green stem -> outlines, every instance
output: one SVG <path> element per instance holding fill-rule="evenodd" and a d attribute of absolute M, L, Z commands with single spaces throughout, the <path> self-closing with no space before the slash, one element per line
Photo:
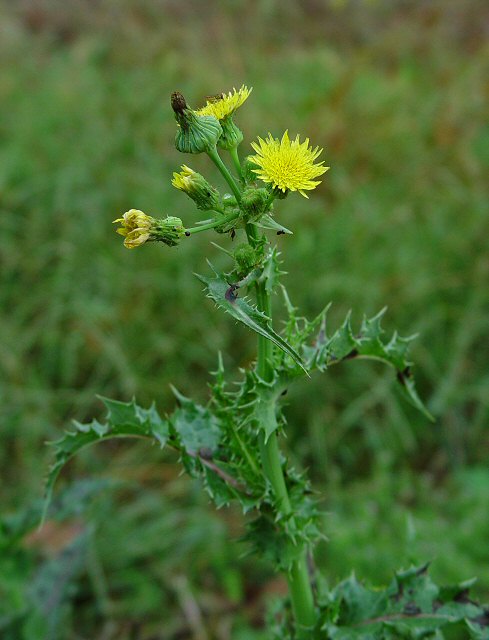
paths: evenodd
<path fill-rule="evenodd" d="M 194 227 L 186 229 L 185 231 L 185 235 L 189 236 L 200 232 L 215 228 L 233 220 L 239 217 L 234 211 L 233 213 L 216 220 L 211 221 L 211 222 Z"/>
<path fill-rule="evenodd" d="M 237 147 L 234 147 L 230 149 L 230 155 L 237 173 L 240 178 L 243 183 L 244 181 L 243 174 L 241 165 L 238 154 Z"/>
<path fill-rule="evenodd" d="M 294 616 L 297 626 L 298 640 L 307 640 L 314 625 L 316 619 L 313 595 L 308 573 L 306 549 L 303 549 L 299 557 L 292 565 L 287 577 Z M 273 489 L 278 507 L 283 514 L 293 517 L 293 512 L 288 493 L 281 462 L 277 436 L 274 430 L 266 441 L 264 430 L 260 431 L 260 444 L 262 467 L 266 477 Z M 270 341 L 259 335 L 258 340 L 258 351 L 257 372 L 260 377 L 266 381 L 271 381 L 273 377 L 273 367 L 272 363 L 273 345 Z M 271 319 L 272 313 L 270 297 L 264 282 L 256 282 L 257 307 Z M 253 247 L 259 240 L 258 230 L 255 225 L 247 224 L 246 229 L 248 240 Z M 269 419 L 276 420 L 274 407 Z"/>
<path fill-rule="evenodd" d="M 207 152 L 208 155 L 217 167 L 229 185 L 238 202 L 242 201 L 241 200 L 241 192 L 239 188 L 234 179 L 225 165 L 221 159 L 219 155 L 216 147 L 213 149 Z"/>
<path fill-rule="evenodd" d="M 276 196 L 272 191 L 268 197 L 266 204 L 266 209 L 269 209 L 274 200 L 275 200 Z"/>

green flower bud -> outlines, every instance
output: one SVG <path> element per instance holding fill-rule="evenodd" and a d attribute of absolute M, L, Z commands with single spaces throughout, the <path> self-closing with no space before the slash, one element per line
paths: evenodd
<path fill-rule="evenodd" d="M 218 120 L 214 116 L 208 115 L 197 115 L 187 104 L 183 95 L 178 92 L 174 92 L 171 97 L 171 103 L 178 125 L 178 129 L 175 140 L 176 149 L 184 153 L 190 153 L 195 154 L 209 151 L 215 148 L 218 141 L 222 133 L 222 128 Z"/>
<path fill-rule="evenodd" d="M 251 220 L 256 220 L 268 210 L 268 204 L 270 193 L 266 188 L 247 187 L 242 194 L 241 207 L 247 218 Z"/>
<path fill-rule="evenodd" d="M 227 193 L 223 195 L 222 200 L 224 206 L 227 207 L 236 207 L 237 205 L 237 201 L 235 196 L 229 193 Z"/>
<path fill-rule="evenodd" d="M 243 135 L 241 131 L 234 122 L 232 116 L 228 116 L 228 117 L 220 121 L 222 132 L 218 142 L 218 146 L 223 149 L 228 151 L 239 146 L 243 140 Z"/>
<path fill-rule="evenodd" d="M 182 171 L 179 173 L 173 173 L 172 185 L 185 193 L 196 203 L 198 209 L 206 211 L 212 209 L 220 209 L 221 203 L 219 192 L 211 185 L 207 181 L 202 175 L 194 171 L 186 165 L 182 165 Z"/>
<path fill-rule="evenodd" d="M 234 257 L 239 278 L 249 273 L 258 262 L 255 250 L 247 243 L 242 244 L 238 245 L 234 252 Z"/>

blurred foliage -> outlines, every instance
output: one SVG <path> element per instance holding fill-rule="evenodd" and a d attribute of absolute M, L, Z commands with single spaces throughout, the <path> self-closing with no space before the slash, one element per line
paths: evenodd
<path fill-rule="evenodd" d="M 435 578 L 455 582 L 479 574 L 479 594 L 489 593 L 487 535 L 488 485 L 489 350 L 486 339 L 489 315 L 487 78 L 489 69 L 488 6 L 483 0 L 385 1 L 223 1 L 25 0 L 13 3 L 0 2 L 0 367 L 2 510 L 19 518 L 39 496 L 50 453 L 43 442 L 59 436 L 70 420 L 101 416 L 95 393 L 128 400 L 134 393 L 145 407 L 154 397 L 161 412 L 173 408 L 168 382 L 202 400 L 217 348 L 223 352 L 227 369 L 249 363 L 254 356 L 254 338 L 215 312 L 192 273 L 206 268 L 204 255 L 221 267 L 224 257 L 199 236 L 170 251 L 154 245 L 133 253 L 122 249 L 110 222 L 130 207 L 189 219 L 189 202 L 170 185 L 171 172 L 186 160 L 173 149 L 174 125 L 167 100 L 177 88 L 196 106 L 204 96 L 247 83 L 255 89 L 238 118 L 244 132 L 262 135 L 300 132 L 322 147 L 331 170 L 308 203 L 298 197 L 284 200 L 281 220 L 295 235 L 279 237 L 293 302 L 312 318 L 330 301 L 333 327 L 351 307 L 354 321 L 388 304 L 385 329 L 421 335 L 412 348 L 420 394 L 438 420 L 432 426 L 394 394 L 391 377 L 368 362 L 336 369 L 289 392 L 287 448 L 299 467 L 307 466 L 330 514 L 324 525 L 330 538 L 316 558 L 332 582 L 347 576 L 352 568 L 373 583 L 388 582 L 398 566 L 432 559 Z M 243 533 L 233 511 L 213 513 L 193 483 L 177 477 L 173 459 L 155 450 L 109 443 L 80 457 L 63 477 L 117 479 L 121 484 L 89 501 L 87 512 L 35 535 L 32 520 L 22 535 L 2 532 L 0 594 L 8 612 L 0 611 L 0 626 L 34 601 L 35 584 L 54 575 L 72 543 L 80 560 L 68 576 L 48 625 L 62 620 L 66 638 L 112 639 L 187 638 L 259 639 L 264 593 L 283 592 L 267 568 L 241 558 L 244 547 L 228 540 Z M 219 185 L 219 179 L 198 156 L 192 165 Z"/>

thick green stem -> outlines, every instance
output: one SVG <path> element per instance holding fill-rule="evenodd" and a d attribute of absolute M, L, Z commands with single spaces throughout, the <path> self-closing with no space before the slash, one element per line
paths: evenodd
<path fill-rule="evenodd" d="M 287 576 L 288 583 L 294 616 L 297 626 L 297 636 L 299 640 L 307 640 L 315 622 L 315 613 L 314 600 L 308 572 L 307 563 L 306 549 L 303 549 L 298 559 L 293 564 Z M 294 516 L 286 485 L 282 467 L 276 430 L 266 440 L 264 430 L 260 431 L 260 446 L 263 471 L 274 492 L 278 509 L 285 515 Z M 273 353 L 273 343 L 259 335 L 257 370 L 259 376 L 266 381 L 271 381 L 273 377 L 272 359 Z M 256 282 L 257 307 L 271 319 L 272 313 L 270 297 L 264 282 Z M 246 230 L 249 242 L 253 245 L 259 240 L 257 227 L 248 223 Z M 269 419 L 276 420 L 274 406 Z"/>
<path fill-rule="evenodd" d="M 217 167 L 223 176 L 233 192 L 238 202 L 242 201 L 241 200 L 241 192 L 233 177 L 221 159 L 218 153 L 217 148 L 215 148 L 207 152 L 208 155 Z"/>

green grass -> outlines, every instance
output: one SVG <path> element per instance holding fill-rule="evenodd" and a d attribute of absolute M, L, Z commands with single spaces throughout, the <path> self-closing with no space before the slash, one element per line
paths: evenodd
<path fill-rule="evenodd" d="M 5 513 L 39 498 L 49 455 L 44 441 L 57 437 L 72 417 L 82 420 L 101 412 L 95 393 L 126 400 L 135 394 L 143 405 L 155 397 L 162 412 L 173 405 L 168 383 L 202 399 L 219 348 L 230 371 L 254 358 L 254 338 L 219 314 L 202 295 L 193 271 L 206 272 L 206 256 L 225 266 L 225 258 L 208 244 L 211 238 L 227 246 L 228 238 L 195 237 L 174 250 L 153 246 L 132 252 L 124 250 L 110 222 L 128 208 L 181 216 L 188 225 L 194 221 L 191 204 L 169 184 L 172 171 L 188 160 L 175 152 L 168 95 L 177 88 L 195 105 L 206 95 L 247 82 L 255 91 L 239 115 L 246 146 L 257 135 L 299 132 L 323 147 L 331 170 L 308 201 L 293 196 L 282 203 L 280 218 L 296 235 L 279 239 L 292 300 L 311 316 L 332 300 L 332 326 L 353 308 L 355 322 L 388 304 L 385 330 L 420 334 L 412 349 L 421 394 L 438 420 L 432 426 L 394 394 L 391 373 L 355 362 L 289 391 L 287 447 L 298 465 L 308 467 L 331 515 L 324 522 L 330 540 L 317 557 L 331 581 L 345 577 L 353 567 L 363 578 L 384 582 L 403 562 L 432 559 L 439 579 L 452 581 L 480 575 L 479 593 L 488 597 L 489 579 L 486 524 L 489 393 L 487 332 L 489 305 L 487 244 L 489 139 L 484 100 L 489 59 L 479 28 L 485 5 L 473 0 L 459 15 L 456 3 L 435 4 L 434 18 L 419 2 L 403 13 L 400 7 L 316 8 L 308 16 L 294 3 L 262 3 L 258 18 L 245 3 L 217 3 L 201 14 L 165 3 L 121 3 L 112 12 L 106 2 L 78 15 L 76 4 L 14 11 L 3 5 L 0 80 L 0 370 L 2 497 Z M 96 499 L 85 518 L 95 527 L 91 554 L 98 559 L 77 577 L 79 622 L 65 623 L 67 638 L 90 637 L 118 637 L 145 637 L 160 626 L 162 606 L 167 610 L 168 637 L 178 637 L 184 593 L 192 593 L 211 620 L 227 618 L 237 638 L 259 637 L 244 630 L 261 624 L 263 593 L 276 587 L 267 569 L 236 558 L 244 549 L 227 538 L 241 534 L 238 514 L 212 513 L 192 483 L 176 478 L 175 464 L 155 451 L 121 445 L 89 451 L 70 467 L 65 479 L 94 476 L 130 483 Z M 25 587 L 46 553 L 45 547 L 23 545 L 0 586 L 21 601 Z M 192 158 L 190 164 L 223 186 L 203 157 Z M 239 618 L 235 602 L 247 602 Z"/>

